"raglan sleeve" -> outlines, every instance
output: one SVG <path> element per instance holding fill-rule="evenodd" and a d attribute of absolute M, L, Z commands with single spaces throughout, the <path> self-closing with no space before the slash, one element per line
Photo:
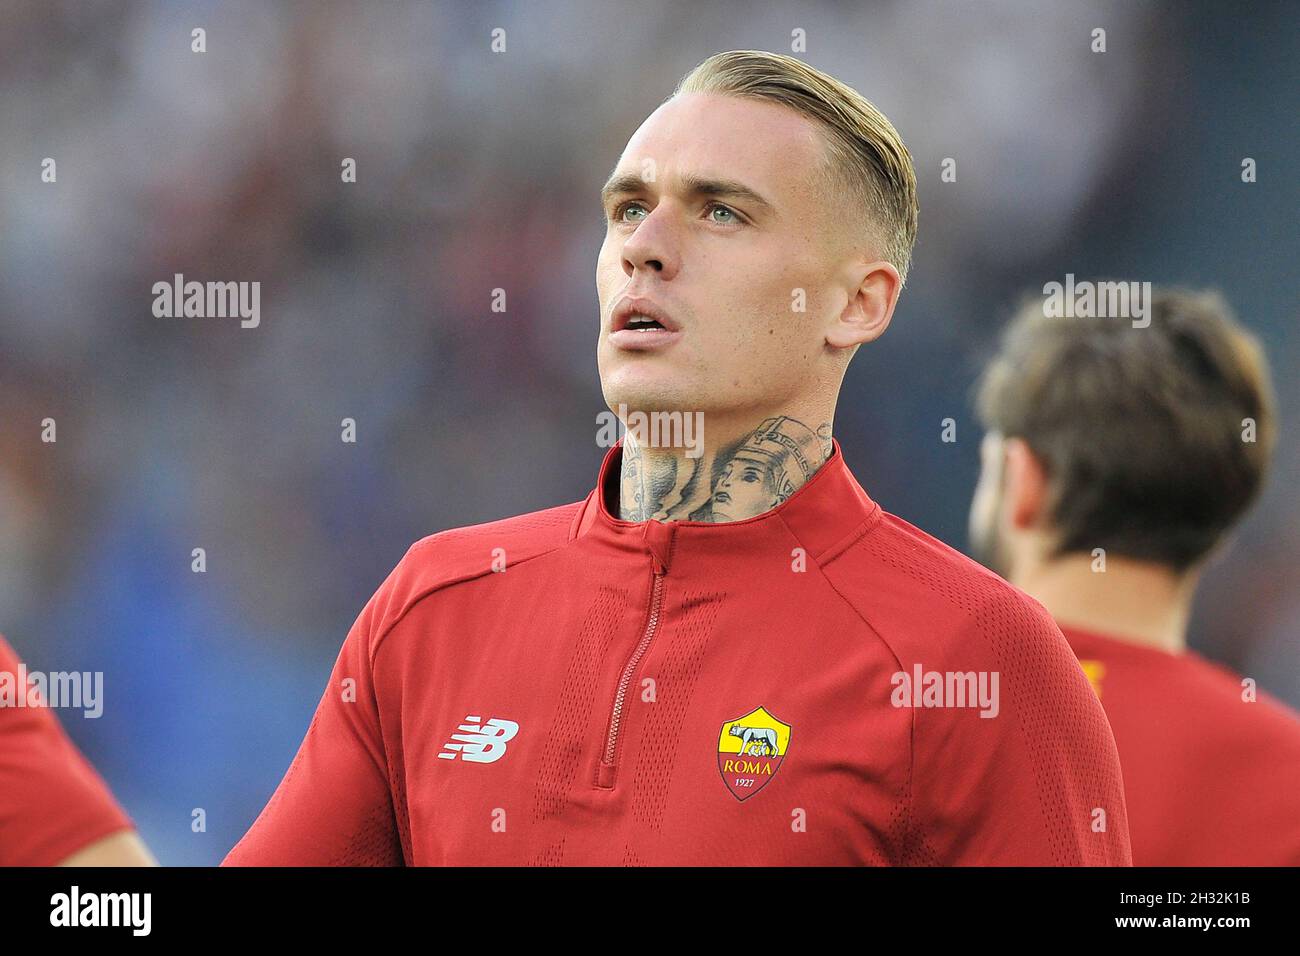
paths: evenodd
<path fill-rule="evenodd" d="M 958 672 L 971 669 L 984 676 L 992 690 L 988 708 L 920 710 L 915 730 L 915 790 L 920 804 L 918 822 L 933 861 L 942 865 L 1021 866 L 1131 866 L 1132 860 L 1119 756 L 1108 720 L 1072 650 L 1046 610 L 1029 597 L 1008 587 L 971 614 L 955 647 L 962 649 L 950 665 Z"/>
<path fill-rule="evenodd" d="M 49 708 L 18 689 L 18 681 L 24 679 L 19 657 L 0 637 L 0 684 L 6 689 L 0 695 L 0 866 L 54 866 L 95 841 L 120 831 L 135 829 L 132 821 L 112 795 L 102 778 L 69 738 Z"/>
<path fill-rule="evenodd" d="M 405 861 L 392 793 L 388 759 L 380 718 L 380 700 L 385 692 L 376 682 L 373 650 L 401 604 L 406 555 L 364 607 L 347 634 L 305 736 L 284 777 L 249 830 L 223 860 L 222 866 L 397 866 Z"/>

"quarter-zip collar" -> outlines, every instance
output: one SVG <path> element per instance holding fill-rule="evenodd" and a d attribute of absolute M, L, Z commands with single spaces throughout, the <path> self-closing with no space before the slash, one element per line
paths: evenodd
<path fill-rule="evenodd" d="M 785 550 L 792 535 L 813 561 L 833 552 L 865 533 L 881 517 L 881 508 L 868 495 L 845 465 L 839 441 L 832 438 L 832 455 L 785 502 L 757 516 L 730 522 L 623 520 L 614 513 L 619 501 L 623 439 L 605 454 L 594 489 L 588 494 L 570 530 L 570 540 L 584 536 L 622 552 L 649 554 L 657 570 L 669 573 L 675 562 L 695 563 L 695 559 L 739 558 L 764 549 Z"/>

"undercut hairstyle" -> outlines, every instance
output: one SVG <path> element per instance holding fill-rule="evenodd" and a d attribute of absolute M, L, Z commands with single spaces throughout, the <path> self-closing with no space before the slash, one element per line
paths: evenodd
<path fill-rule="evenodd" d="M 822 164 L 815 174 L 825 196 L 848 196 L 856 209 L 862 210 L 863 235 L 896 270 L 905 282 L 917 233 L 918 209 L 917 187 L 912 158 L 894 125 L 870 102 L 851 87 L 791 56 L 752 50 L 737 50 L 712 55 L 682 78 L 672 96 L 690 93 L 708 93 L 773 102 L 786 106 L 813 120 L 824 134 L 826 149 Z"/>
<path fill-rule="evenodd" d="M 1046 317 L 1042 297 L 1022 307 L 1007 328 L 999 351 L 977 383 L 976 409 L 985 429 L 1023 440 L 1043 464 L 1049 480 L 1048 518 L 1056 537 L 1056 555 L 1097 549 L 1186 571 L 1209 554 L 1245 512 L 1263 485 L 1276 437 L 1275 404 L 1266 359 L 1257 339 L 1236 322 L 1223 298 L 1215 292 L 1155 289 L 1150 299 L 1150 325 L 1136 328 L 1129 319 Z"/>

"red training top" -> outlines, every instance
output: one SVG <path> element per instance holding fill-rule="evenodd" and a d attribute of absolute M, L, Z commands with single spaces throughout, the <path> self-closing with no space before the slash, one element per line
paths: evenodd
<path fill-rule="evenodd" d="M 891 864 L 1130 865 L 1119 760 L 1105 715 L 1061 633 L 1041 606 L 981 566 L 877 506 L 854 479 L 835 440 L 831 457 L 786 502 L 756 517 L 728 523 L 621 521 L 616 516 L 622 443 L 606 454 L 596 488 L 581 502 L 434 535 L 414 544 L 365 607 L 348 635 L 301 748 L 264 811 L 223 862 L 227 865 L 822 865 Z"/>
<path fill-rule="evenodd" d="M 1174 654 L 1066 626 L 1062 628 L 1090 678 L 1109 718 L 1122 759 L 1134 861 L 1138 866 L 1300 866 L 1300 715 L 1271 696 L 1257 690 L 1253 701 L 1245 700 L 1241 676 L 1190 651 Z"/>
<path fill-rule="evenodd" d="M 117 831 L 134 829 L 134 824 L 113 797 L 99 775 L 68 738 L 44 700 L 37 699 L 30 683 L 25 692 L 20 688 L 20 661 L 11 647 L 0 636 L 0 866 L 54 866 L 86 846 Z"/>

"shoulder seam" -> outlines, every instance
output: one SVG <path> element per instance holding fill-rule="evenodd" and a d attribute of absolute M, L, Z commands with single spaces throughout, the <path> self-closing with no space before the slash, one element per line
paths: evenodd
<path fill-rule="evenodd" d="M 493 572 L 490 567 L 482 570 L 452 578 L 432 586 L 412 598 L 396 616 L 392 622 L 383 629 L 375 639 L 369 653 L 369 659 L 372 672 L 379 647 L 399 623 L 419 604 L 432 595 L 459 584 L 478 579 Z M 564 548 L 572 542 L 566 540 L 553 547 L 512 563 L 513 568 L 553 553 Z M 435 536 L 430 536 L 413 544 L 401 561 L 404 562 L 413 550 L 428 541 Z"/>
<path fill-rule="evenodd" d="M 901 837 L 901 846 L 908 847 L 915 816 L 913 795 L 914 791 L 914 776 L 916 768 L 916 708 L 909 708 L 909 758 L 906 782 L 907 822 Z M 813 560 L 823 579 L 840 600 L 855 614 L 868 630 L 888 652 L 898 670 L 902 671 L 902 664 L 892 646 L 865 616 L 860 609 L 837 588 L 826 573 L 824 563 Z M 838 545 L 824 553 L 833 552 L 837 556 L 859 537 L 871 530 L 878 520 L 881 510 L 878 505 L 875 514 L 863 523 L 868 526 L 860 534 L 856 531 L 846 538 L 842 547 Z"/>
<path fill-rule="evenodd" d="M 866 518 L 835 543 L 812 556 L 819 565 L 825 565 L 833 561 L 844 551 L 858 540 L 875 530 L 883 515 L 883 510 L 879 504 L 873 501 L 873 508 Z M 792 536 L 798 540 L 798 536 L 782 516 L 782 522 Z"/>

